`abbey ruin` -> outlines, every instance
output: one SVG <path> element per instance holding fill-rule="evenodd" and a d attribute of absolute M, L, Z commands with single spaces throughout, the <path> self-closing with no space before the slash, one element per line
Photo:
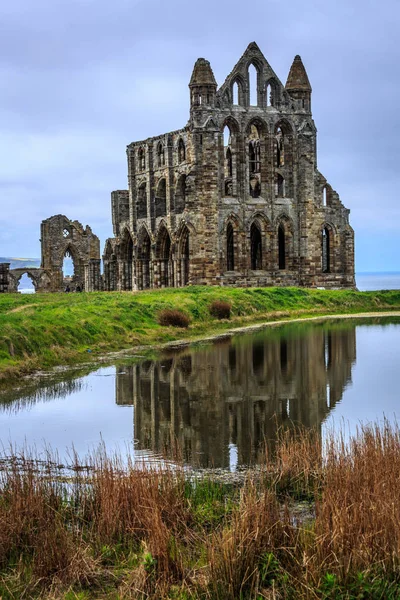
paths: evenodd
<path fill-rule="evenodd" d="M 129 144 L 127 150 L 129 190 L 115 190 L 111 195 L 112 220 L 114 236 L 106 241 L 101 276 L 99 241 L 90 228 L 59 214 L 42 222 L 42 268 L 10 271 L 7 264 L 0 265 L 0 292 L 16 291 L 23 271 L 29 274 L 37 291 L 62 291 L 66 284 L 62 269 L 64 256 L 71 256 L 74 263 L 73 286 L 86 291 L 142 290 L 146 288 L 179 287 L 191 284 L 231 286 L 299 286 L 333 288 L 354 288 L 354 233 L 349 223 L 349 210 L 343 206 L 338 195 L 317 168 L 316 130 L 311 111 L 311 86 L 300 56 L 295 56 L 285 86 L 281 83 L 255 42 L 252 42 L 219 89 L 209 62 L 201 57 L 196 61 L 190 81 L 190 116 L 187 125 L 179 130 Z"/>
<path fill-rule="evenodd" d="M 354 288 L 354 233 L 349 223 L 349 210 L 342 205 L 338 195 L 317 168 L 316 130 L 311 111 L 311 86 L 300 56 L 295 57 L 284 87 L 255 43 L 251 43 L 219 90 L 209 62 L 202 58 L 196 61 L 190 82 L 190 116 L 188 124 L 183 129 L 130 144 L 127 148 L 129 189 L 112 192 L 112 218 L 115 237 L 107 240 L 104 253 L 104 290 L 126 290 L 198 284 L 248 286 L 292 285 L 344 288 Z M 256 89 L 251 90 L 251 69 L 255 73 Z"/>

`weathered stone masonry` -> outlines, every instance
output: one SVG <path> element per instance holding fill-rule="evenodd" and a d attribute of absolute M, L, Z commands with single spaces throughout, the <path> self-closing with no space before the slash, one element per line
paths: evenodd
<path fill-rule="evenodd" d="M 77 221 L 72 221 L 63 215 L 55 215 L 41 222 L 41 268 L 24 268 L 10 269 L 8 263 L 0 263 L 0 292 L 17 292 L 21 276 L 26 273 L 32 281 L 36 292 L 63 292 L 68 284 L 73 292 L 77 289 L 88 291 L 102 290 L 102 281 L 100 271 L 100 242 L 98 237 L 94 234 L 89 226 L 84 227 Z M 64 279 L 63 268 L 63 261 L 66 256 L 71 257 L 74 265 L 74 274 L 72 278 Z"/>
<path fill-rule="evenodd" d="M 183 129 L 131 144 L 127 148 L 129 189 L 112 192 L 112 214 L 114 237 L 106 241 L 104 253 L 104 290 L 125 290 L 198 284 L 249 286 L 258 285 L 291 285 L 331 287 L 354 287 L 354 234 L 349 222 L 349 210 L 343 206 L 338 195 L 317 168 L 316 130 L 311 111 L 311 87 L 300 56 L 295 57 L 285 86 L 281 83 L 256 44 L 252 42 L 219 90 L 210 65 L 205 59 L 197 59 L 190 82 L 190 120 Z M 256 74 L 256 89 L 251 90 L 251 70 Z"/>

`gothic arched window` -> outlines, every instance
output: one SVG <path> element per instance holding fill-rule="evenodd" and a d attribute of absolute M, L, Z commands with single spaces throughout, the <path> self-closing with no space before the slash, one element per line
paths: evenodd
<path fill-rule="evenodd" d="M 235 267 L 234 260 L 234 233 L 233 228 L 231 223 L 229 223 L 227 227 L 227 270 L 230 271 L 234 271 Z"/>

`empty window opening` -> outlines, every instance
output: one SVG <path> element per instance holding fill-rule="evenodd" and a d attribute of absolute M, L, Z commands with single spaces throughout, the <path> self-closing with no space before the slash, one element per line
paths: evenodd
<path fill-rule="evenodd" d="M 198 95 L 198 104 L 201 105 L 202 105 L 202 95 L 200 92 Z"/>
<path fill-rule="evenodd" d="M 323 189 L 322 196 L 322 203 L 325 208 L 327 205 L 327 192 L 326 185 Z"/>
<path fill-rule="evenodd" d="M 249 104 L 252 106 L 258 106 L 258 74 L 257 70 L 253 64 L 251 64 L 248 71 L 249 83 L 250 92 L 249 96 L 250 96 L 249 100 L 250 100 Z"/>
<path fill-rule="evenodd" d="M 160 143 L 157 148 L 158 166 L 158 167 L 162 167 L 165 166 L 165 153 L 163 145 Z"/>
<path fill-rule="evenodd" d="M 273 90 L 271 84 L 268 84 L 266 88 L 266 106 L 269 107 L 273 106 L 274 103 L 273 98 Z"/>
<path fill-rule="evenodd" d="M 137 217 L 138 219 L 147 217 L 147 198 L 146 183 L 144 183 L 139 186 L 138 190 L 137 205 Z"/>
<path fill-rule="evenodd" d="M 229 223 L 227 227 L 227 270 L 230 271 L 234 271 L 235 267 L 234 254 L 234 233 L 233 228 L 231 223 Z"/>
<path fill-rule="evenodd" d="M 279 169 L 279 167 L 283 167 L 285 163 L 284 148 L 284 136 L 281 128 L 279 127 L 277 131 L 275 139 L 276 141 L 276 165 Z"/>
<path fill-rule="evenodd" d="M 330 234 L 329 230 L 326 226 L 322 232 L 322 269 L 323 273 L 330 273 Z"/>
<path fill-rule="evenodd" d="M 145 170 L 145 153 L 143 149 L 144 148 L 140 148 L 138 152 L 138 158 L 139 170 L 141 171 Z"/>
<path fill-rule="evenodd" d="M 249 187 L 249 192 L 252 198 L 256 198 L 260 197 L 261 193 L 261 187 L 260 182 L 256 175 L 254 175 L 254 176 L 250 178 Z"/>
<path fill-rule="evenodd" d="M 63 237 L 66 238 L 70 237 L 71 235 L 71 233 L 69 229 L 68 228 L 64 228 L 63 233 Z"/>
<path fill-rule="evenodd" d="M 283 271 L 286 267 L 285 243 L 285 233 L 284 229 L 282 225 L 280 225 L 278 229 L 278 259 L 279 269 Z"/>
<path fill-rule="evenodd" d="M 181 137 L 178 143 L 178 159 L 179 163 L 180 163 L 186 160 L 186 150 L 184 142 Z"/>
<path fill-rule="evenodd" d="M 251 256 L 251 270 L 262 270 L 262 241 L 261 232 L 259 226 L 255 223 L 251 224 L 250 234 Z"/>
<path fill-rule="evenodd" d="M 232 177 L 233 168 L 232 167 L 232 153 L 230 148 L 228 147 L 226 151 L 226 174 L 228 177 Z"/>
<path fill-rule="evenodd" d="M 18 286 L 17 291 L 20 293 L 26 294 L 31 293 L 35 293 L 36 291 L 33 278 L 27 273 L 24 273 L 20 279 L 18 283 Z"/>
<path fill-rule="evenodd" d="M 239 86 L 237 82 L 236 81 L 233 85 L 232 92 L 232 101 L 233 105 L 239 105 Z"/>
<path fill-rule="evenodd" d="M 163 177 L 160 181 L 158 185 L 155 200 L 155 216 L 157 217 L 166 215 L 166 181 Z"/>
<path fill-rule="evenodd" d="M 224 128 L 223 132 L 224 146 L 225 148 L 231 145 L 231 133 L 230 129 L 227 124 Z"/>
<path fill-rule="evenodd" d="M 276 196 L 281 198 L 285 197 L 285 181 L 283 177 L 279 174 L 277 174 L 276 179 Z"/>
<path fill-rule="evenodd" d="M 186 175 L 182 175 L 179 179 L 177 184 L 175 196 L 175 212 L 179 214 L 183 212 L 185 208 L 186 198 Z"/>

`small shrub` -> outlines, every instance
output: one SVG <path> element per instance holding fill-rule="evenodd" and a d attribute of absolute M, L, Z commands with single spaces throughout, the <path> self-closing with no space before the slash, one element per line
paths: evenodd
<path fill-rule="evenodd" d="M 190 321 L 190 317 L 185 313 L 179 310 L 173 309 L 163 309 L 158 315 L 158 323 L 163 326 L 171 326 L 185 328 L 189 327 Z"/>
<path fill-rule="evenodd" d="M 229 319 L 231 315 L 231 306 L 228 302 L 217 300 L 213 301 L 209 308 L 210 315 L 218 319 Z"/>

